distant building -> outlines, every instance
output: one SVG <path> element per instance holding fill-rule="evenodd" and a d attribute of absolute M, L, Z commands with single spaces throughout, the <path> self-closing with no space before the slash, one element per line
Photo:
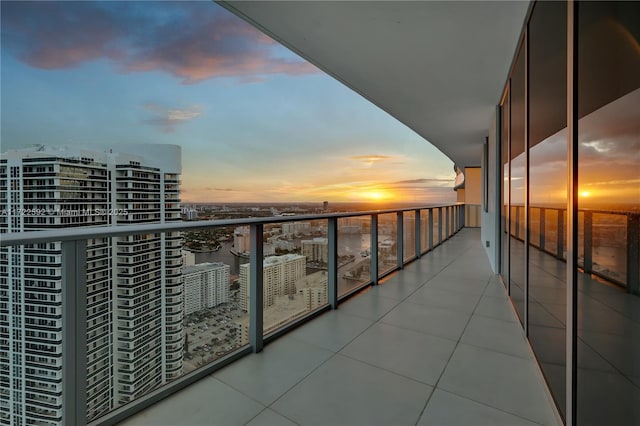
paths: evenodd
<path fill-rule="evenodd" d="M 308 261 L 324 263 L 324 264 L 328 263 L 328 238 L 318 237 L 311 240 L 301 240 L 302 251 L 302 255 L 306 257 Z"/>
<path fill-rule="evenodd" d="M 370 219 L 365 217 L 350 217 L 339 220 L 338 231 L 341 233 L 348 234 L 369 233 L 370 227 Z"/>
<path fill-rule="evenodd" d="M 286 236 L 301 235 L 311 235 L 311 222 L 287 222 L 282 224 L 282 234 Z"/>
<path fill-rule="evenodd" d="M 235 228 L 234 233 L 234 251 L 240 254 L 250 252 L 250 226 L 241 226 Z"/>
<path fill-rule="evenodd" d="M 323 204 L 323 210 L 324 212 L 328 212 L 329 208 L 329 203 L 328 201 L 324 201 Z"/>
<path fill-rule="evenodd" d="M 266 243 L 264 244 L 263 245 L 263 256 L 272 256 L 276 254 L 276 246 L 273 244 Z"/>
<path fill-rule="evenodd" d="M 196 264 L 195 259 L 195 253 L 194 253 L 185 249 L 181 250 L 182 261 L 182 265 L 185 266 L 192 266 Z"/>
<path fill-rule="evenodd" d="M 306 257 L 295 254 L 288 254 L 280 256 L 273 256 L 265 258 L 263 264 L 263 306 L 266 308 L 273 305 L 276 296 L 289 295 L 295 294 L 295 282 L 306 275 Z M 241 309 L 248 311 L 250 294 L 249 284 L 250 278 L 250 264 L 240 265 L 239 294 L 239 305 Z"/>
<path fill-rule="evenodd" d="M 295 244 L 291 241 L 284 240 L 278 235 L 270 237 L 267 240 L 268 244 L 272 245 L 276 251 L 277 250 L 292 251 L 295 249 Z"/>
<path fill-rule="evenodd" d="M 222 263 L 217 262 L 213 263 L 203 263 L 192 266 L 183 267 L 184 297 L 184 313 L 187 315 L 228 302 L 229 296 L 229 284 L 230 266 Z"/>
<path fill-rule="evenodd" d="M 297 295 L 304 300 L 307 311 L 311 311 L 328 303 L 328 276 L 326 271 L 320 271 L 301 278 L 295 282 L 296 291 Z"/>

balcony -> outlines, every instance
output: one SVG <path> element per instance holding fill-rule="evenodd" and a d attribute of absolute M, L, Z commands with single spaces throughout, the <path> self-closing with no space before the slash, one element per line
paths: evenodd
<path fill-rule="evenodd" d="M 339 305 L 338 309 L 327 312 L 265 346 L 263 352 L 251 354 L 191 385 L 124 421 L 121 425 L 280 424 L 409 424 L 413 425 L 472 424 L 560 424 L 559 419 L 514 310 L 497 275 L 493 275 L 477 229 L 465 228 L 432 251 L 382 279 L 378 285 L 367 287 Z"/>

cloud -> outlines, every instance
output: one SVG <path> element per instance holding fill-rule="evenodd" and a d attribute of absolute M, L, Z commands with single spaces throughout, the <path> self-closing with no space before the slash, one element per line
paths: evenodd
<path fill-rule="evenodd" d="M 175 130 L 175 126 L 185 123 L 202 115 L 202 108 L 200 105 L 196 105 L 183 109 L 170 109 L 157 104 L 150 103 L 143 106 L 148 111 L 155 115 L 151 118 L 144 120 L 147 123 L 152 125 L 159 126 L 164 133 L 173 133 Z"/>
<path fill-rule="evenodd" d="M 349 157 L 349 159 L 358 161 L 364 164 L 369 167 L 377 163 L 387 161 L 396 158 L 395 156 L 383 155 L 358 155 Z"/>
<path fill-rule="evenodd" d="M 193 84 L 207 79 L 223 77 L 237 77 L 240 83 L 260 82 L 265 76 L 277 74 L 300 75 L 319 72 L 312 65 L 287 53 L 271 39 L 223 9 L 209 2 L 2 2 L 2 44 L 20 60 L 34 67 L 48 70 L 70 68 L 89 61 L 107 58 L 120 73 L 162 71 L 180 79 L 185 84 Z"/>
<path fill-rule="evenodd" d="M 454 180 L 453 178 L 417 178 L 419 179 L 404 180 L 391 183 L 394 185 L 415 184 L 434 184 L 439 185 L 445 183 L 451 185 Z"/>

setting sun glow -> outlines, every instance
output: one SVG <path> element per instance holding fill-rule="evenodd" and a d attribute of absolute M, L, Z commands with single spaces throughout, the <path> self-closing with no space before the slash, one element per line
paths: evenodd
<path fill-rule="evenodd" d="M 361 198 L 371 201 L 382 201 L 389 200 L 395 197 L 388 191 L 384 190 L 379 190 L 375 189 L 373 190 L 366 190 L 361 192 Z"/>
<path fill-rule="evenodd" d="M 582 198 L 586 198 L 590 196 L 591 195 L 589 191 L 582 191 L 581 190 L 580 195 Z"/>

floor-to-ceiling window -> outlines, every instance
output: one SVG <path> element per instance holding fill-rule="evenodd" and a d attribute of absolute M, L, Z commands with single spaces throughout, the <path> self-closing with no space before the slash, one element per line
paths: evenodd
<path fill-rule="evenodd" d="M 508 216 L 509 210 L 509 139 L 510 122 L 509 120 L 510 104 L 510 92 L 507 87 L 501 107 L 501 139 L 500 143 L 502 175 L 501 188 L 501 198 L 502 202 L 500 226 L 501 249 L 500 254 L 501 258 L 500 265 L 500 273 L 504 278 L 504 282 L 508 291 L 509 261 L 509 220 Z"/>
<path fill-rule="evenodd" d="M 524 243 L 525 228 L 524 224 L 525 178 L 525 161 L 526 157 L 525 146 L 525 79 L 526 51 L 524 42 L 517 56 L 510 84 L 510 148 L 510 274 L 510 293 L 521 322 L 524 322 L 524 292 L 525 270 Z"/>
<path fill-rule="evenodd" d="M 565 2 L 538 2 L 533 5 L 506 86 L 501 106 L 501 156 L 502 160 L 501 273 L 560 412 L 573 423 L 583 425 L 640 425 L 640 17 L 640 2 L 600 2 Z M 567 280 L 574 272 L 577 279 L 577 291 L 567 298 Z M 569 181 L 577 180 L 577 205 L 569 200 Z M 570 139 L 573 126 L 569 112 L 577 110 L 577 139 Z M 577 259 L 568 255 L 570 237 L 577 237 Z M 575 328 L 567 327 L 567 317 L 574 309 L 578 312 Z M 567 354 L 573 340 L 577 349 L 575 363 Z M 570 175 L 569 158 L 577 154 L 577 167 Z M 567 393 L 567 386 L 576 377 L 576 394 Z M 576 227 L 568 219 L 573 208 L 577 208 Z M 577 28 L 576 38 L 567 30 L 569 21 Z M 577 70 L 576 74 L 566 72 L 569 65 Z M 576 87 L 575 96 L 569 96 L 571 87 Z M 577 56 L 572 55 L 571 46 L 575 46 Z"/>
<path fill-rule="evenodd" d="M 565 404 L 565 361 L 566 263 L 562 260 L 563 248 L 558 251 L 559 241 L 564 248 L 563 223 L 559 224 L 565 216 L 567 187 L 567 134 L 566 130 L 567 64 L 566 46 L 567 20 L 566 2 L 540 2 L 535 5 L 528 27 L 529 111 L 529 185 L 529 281 L 528 328 L 530 341 L 559 408 L 563 411 Z"/>
<path fill-rule="evenodd" d="M 581 269 L 585 272 L 579 275 L 577 305 L 578 314 L 577 419 L 579 424 L 640 424 L 640 300 L 638 289 L 638 220 L 640 209 L 640 2 L 585 2 L 579 4 L 577 16 L 578 34 L 578 206 L 581 218 Z"/>

